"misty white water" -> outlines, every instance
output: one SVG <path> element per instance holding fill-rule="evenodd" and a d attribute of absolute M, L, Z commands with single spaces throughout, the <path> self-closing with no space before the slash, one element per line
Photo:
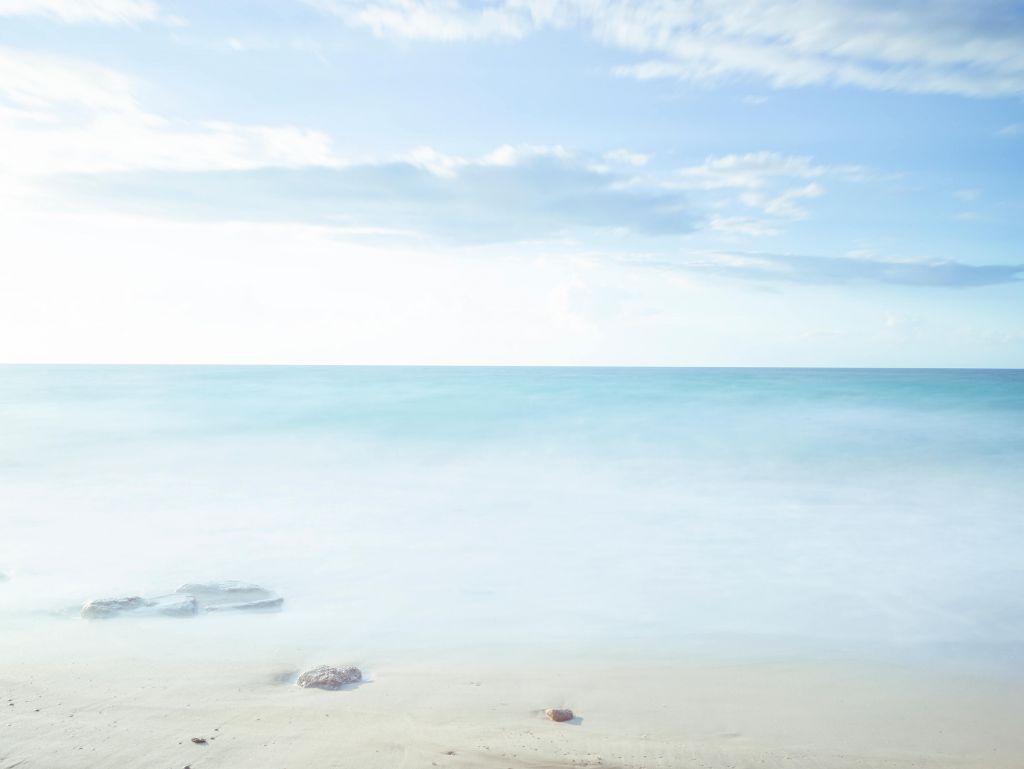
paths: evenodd
<path fill-rule="evenodd" d="M 810 646 L 923 655 L 971 655 L 1018 667 L 1024 627 L 1024 371 L 980 371 L 219 367 L 4 367 L 0 369 L 0 573 L 0 626 L 68 628 L 82 621 L 66 610 L 94 597 L 169 592 L 182 582 L 236 578 L 267 585 L 286 597 L 284 611 L 273 615 L 140 620 L 145 635 L 285 647 L 351 649 L 355 658 L 516 649 L 553 654 L 672 654 L 715 638 L 761 648 Z M 128 619 L 102 631 L 131 638 Z"/>

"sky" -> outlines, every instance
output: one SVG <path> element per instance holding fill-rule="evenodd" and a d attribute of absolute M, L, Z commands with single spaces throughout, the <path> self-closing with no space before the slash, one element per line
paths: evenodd
<path fill-rule="evenodd" d="M 521 0 L 198 0 L 0 0 L 0 362 L 1022 367 L 1024 359 L 1024 3 L 1014 0 Z"/>

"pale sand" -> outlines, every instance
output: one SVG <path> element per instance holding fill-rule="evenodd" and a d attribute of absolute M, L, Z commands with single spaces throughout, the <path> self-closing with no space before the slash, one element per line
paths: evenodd
<path fill-rule="evenodd" d="M 0 769 L 59 769 L 83 767 L 158 769 L 208 768 L 275 769 L 442 767 L 587 767 L 800 768 L 1019 767 L 1024 765 L 1024 692 L 1000 676 L 918 670 L 895 665 L 810 662 L 727 663 L 709 660 L 670 664 L 617 663 L 606 667 L 583 661 L 531 666 L 433 662 L 428 658 L 415 665 L 339 657 L 317 660 L 337 664 L 359 662 L 369 680 L 354 689 L 336 692 L 300 689 L 288 677 L 306 662 L 303 650 L 276 650 L 272 658 L 241 645 L 228 663 L 205 658 L 202 650 L 140 652 L 136 641 L 110 642 L 120 630 L 104 629 L 98 637 L 69 632 L 0 634 Z M 577 723 L 557 724 L 544 719 L 543 708 L 569 706 L 582 718 Z M 192 744 L 191 737 L 207 738 L 207 745 Z"/>

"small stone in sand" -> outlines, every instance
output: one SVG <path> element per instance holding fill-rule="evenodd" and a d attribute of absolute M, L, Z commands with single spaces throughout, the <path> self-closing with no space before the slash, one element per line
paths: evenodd
<path fill-rule="evenodd" d="M 191 741 L 196 744 L 207 744 L 207 740 L 204 738 L 196 737 L 192 737 Z"/>
<path fill-rule="evenodd" d="M 554 708 L 545 709 L 546 716 L 550 719 L 557 722 L 562 722 L 572 720 L 574 716 L 572 709 Z"/>
<path fill-rule="evenodd" d="M 362 673 L 358 668 L 352 667 L 340 668 L 322 665 L 303 672 L 296 681 L 297 685 L 304 688 L 318 688 L 332 690 L 337 690 L 348 684 L 356 683 L 362 680 Z"/>

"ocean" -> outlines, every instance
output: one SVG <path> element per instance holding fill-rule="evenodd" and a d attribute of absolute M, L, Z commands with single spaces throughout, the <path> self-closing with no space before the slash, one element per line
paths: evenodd
<path fill-rule="evenodd" d="M 183 582 L 237 578 L 269 586 L 287 598 L 281 613 L 238 622 L 196 618 L 189 640 L 350 650 L 363 657 L 526 653 L 663 657 L 720 649 L 980 660 L 1020 668 L 1024 619 L 1024 370 L 134 366 L 0 366 L 0 573 L 0 623 L 77 623 L 76 606 L 94 597 L 167 593 Z M 147 632 L 183 622 L 160 617 Z"/>

